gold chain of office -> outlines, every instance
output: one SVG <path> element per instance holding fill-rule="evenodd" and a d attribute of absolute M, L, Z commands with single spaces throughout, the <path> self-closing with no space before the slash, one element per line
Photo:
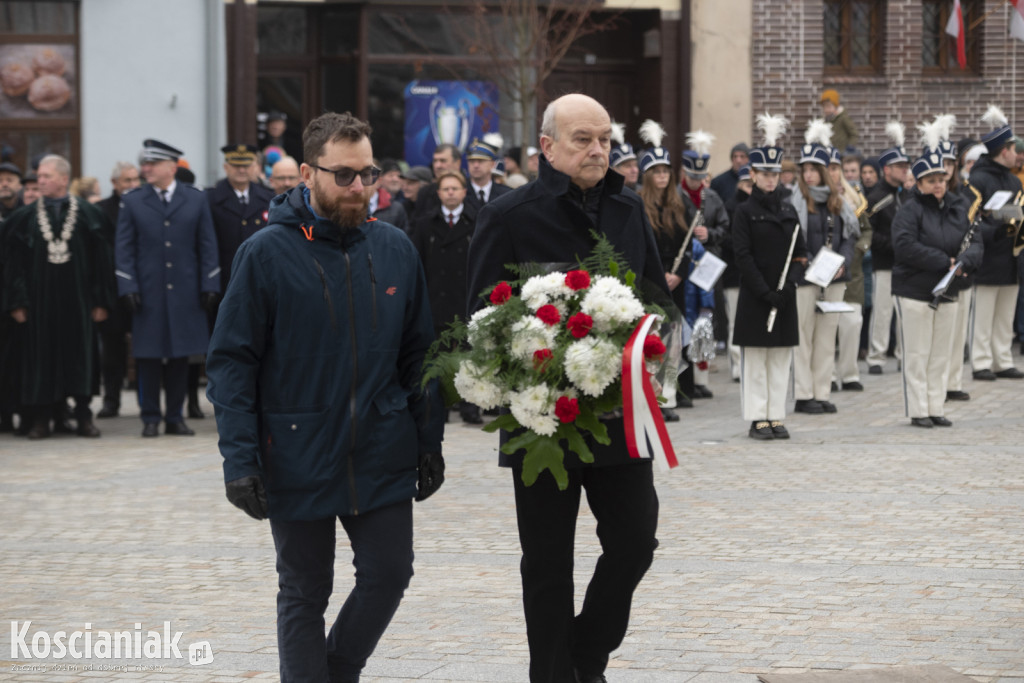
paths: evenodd
<path fill-rule="evenodd" d="M 72 195 L 69 199 L 69 208 L 59 238 L 55 239 L 49 217 L 46 211 L 43 198 L 39 199 L 37 203 L 37 215 L 40 231 L 47 244 L 47 259 L 49 263 L 62 264 L 70 261 L 71 255 L 68 245 L 68 241 L 73 233 L 77 220 L 78 210 L 78 199 Z"/>

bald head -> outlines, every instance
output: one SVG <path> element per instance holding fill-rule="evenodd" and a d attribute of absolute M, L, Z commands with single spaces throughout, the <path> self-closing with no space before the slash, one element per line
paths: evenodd
<path fill-rule="evenodd" d="M 294 187 L 299 184 L 300 180 L 299 167 L 295 159 L 289 156 L 285 156 L 273 164 L 269 181 L 276 195 L 281 194 Z"/>
<path fill-rule="evenodd" d="M 545 110 L 542 121 L 540 143 L 542 152 L 549 163 L 554 169 L 568 175 L 574 184 L 585 190 L 594 186 L 603 179 L 608 169 L 612 127 L 609 115 L 603 106 L 591 97 L 580 94 L 569 94 L 552 101 Z"/>

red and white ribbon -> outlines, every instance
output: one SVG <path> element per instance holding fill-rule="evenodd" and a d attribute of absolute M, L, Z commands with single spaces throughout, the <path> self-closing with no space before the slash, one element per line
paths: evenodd
<path fill-rule="evenodd" d="M 625 435 L 629 455 L 633 458 L 652 457 L 662 469 L 669 470 L 679 464 L 672 446 L 646 366 L 643 353 L 645 340 L 652 326 L 659 318 L 653 313 L 643 317 L 633 332 L 623 351 L 622 380 Z M 641 455 L 641 446 L 647 455 Z"/>

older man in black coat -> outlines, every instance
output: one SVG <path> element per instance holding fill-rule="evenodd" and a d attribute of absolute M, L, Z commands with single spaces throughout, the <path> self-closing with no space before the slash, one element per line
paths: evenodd
<path fill-rule="evenodd" d="M 653 559 L 658 509 L 650 459 L 631 459 L 627 453 L 622 419 L 608 421 L 611 446 L 589 444 L 594 454 L 594 464 L 583 464 L 570 452 L 564 453 L 569 475 L 568 489 L 560 492 L 553 477 L 542 477 L 529 487 L 522 482 L 522 456 L 501 456 L 500 465 L 512 467 L 522 555 L 521 569 L 530 657 L 530 681 L 603 681 L 609 655 L 625 636 L 633 593 Z M 573 94 L 554 100 L 544 112 L 540 141 L 542 150 L 538 180 L 483 205 L 469 253 L 469 313 L 483 305 L 478 293 L 501 280 L 513 277 L 505 264 L 572 263 L 589 255 L 594 245 L 592 230 L 604 235 L 624 257 L 629 268 L 669 294 L 654 238 L 639 196 L 623 187 L 624 177 L 608 169 L 611 134 L 610 117 L 602 105 L 585 95 Z M 581 614 L 574 616 L 573 573 L 573 542 L 580 498 L 583 488 L 599 526 L 603 552 L 587 590 Z"/>

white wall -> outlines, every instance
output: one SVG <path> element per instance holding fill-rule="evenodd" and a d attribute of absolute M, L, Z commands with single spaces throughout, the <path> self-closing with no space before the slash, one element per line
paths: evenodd
<path fill-rule="evenodd" d="M 98 176 L 106 196 L 110 191 L 109 173 L 118 160 L 136 162 L 144 138 L 155 138 L 183 150 L 200 185 L 211 185 L 220 174 L 222 157 L 218 149 L 226 143 L 226 57 L 223 0 L 82 0 L 80 17 L 82 118 L 82 174 Z"/>

